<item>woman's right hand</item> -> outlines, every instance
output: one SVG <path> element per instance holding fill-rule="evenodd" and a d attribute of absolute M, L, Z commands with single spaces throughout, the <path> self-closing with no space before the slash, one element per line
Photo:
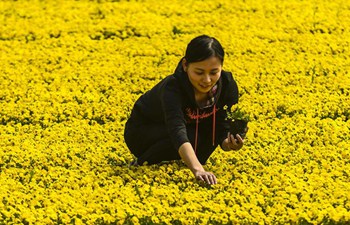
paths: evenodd
<path fill-rule="evenodd" d="M 196 171 L 195 170 L 194 175 L 197 180 L 199 180 L 203 181 L 210 185 L 212 185 L 217 184 L 217 180 L 214 174 L 210 172 L 204 171 Z"/>
<path fill-rule="evenodd" d="M 209 172 L 206 172 L 201 164 L 198 159 L 193 149 L 191 144 L 189 142 L 185 142 L 187 143 L 182 144 L 179 149 L 179 154 L 182 159 L 192 172 L 197 180 L 200 180 L 205 182 L 210 185 L 217 184 L 217 180 L 214 174 Z"/>

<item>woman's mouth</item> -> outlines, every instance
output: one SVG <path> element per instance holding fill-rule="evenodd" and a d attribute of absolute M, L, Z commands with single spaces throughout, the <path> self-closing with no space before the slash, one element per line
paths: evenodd
<path fill-rule="evenodd" d="M 207 88 L 212 86 L 209 84 L 200 84 L 199 86 L 203 87 L 201 88 Z"/>
<path fill-rule="evenodd" d="M 211 85 L 204 85 L 200 84 L 200 85 L 203 89 L 207 89 L 211 87 Z"/>

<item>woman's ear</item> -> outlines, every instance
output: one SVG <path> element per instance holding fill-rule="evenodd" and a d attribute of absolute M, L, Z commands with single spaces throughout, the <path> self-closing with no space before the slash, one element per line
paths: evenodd
<path fill-rule="evenodd" d="M 182 66 L 185 72 L 187 72 L 187 66 L 188 68 L 187 63 L 187 62 L 185 58 L 183 58 L 182 61 Z"/>

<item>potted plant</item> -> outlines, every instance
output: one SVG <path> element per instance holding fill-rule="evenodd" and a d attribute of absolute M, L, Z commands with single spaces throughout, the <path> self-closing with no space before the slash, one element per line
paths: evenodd
<path fill-rule="evenodd" d="M 236 134 L 239 134 L 244 139 L 248 130 L 248 122 L 250 121 L 250 117 L 248 113 L 243 109 L 243 107 L 238 104 L 236 104 L 232 106 L 230 110 L 226 110 L 227 112 L 227 120 L 229 121 L 230 127 L 230 132 L 236 139 Z"/>

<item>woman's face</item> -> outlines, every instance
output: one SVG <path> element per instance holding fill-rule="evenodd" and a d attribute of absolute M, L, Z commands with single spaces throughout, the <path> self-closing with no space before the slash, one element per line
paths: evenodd
<path fill-rule="evenodd" d="M 222 68 L 221 62 L 219 58 L 218 58 L 214 56 L 199 62 L 190 63 L 190 64 L 186 66 L 186 61 L 184 58 L 182 64 L 184 69 L 187 73 L 190 81 L 194 88 L 196 94 L 204 94 L 209 92 L 219 79 L 221 74 Z"/>

